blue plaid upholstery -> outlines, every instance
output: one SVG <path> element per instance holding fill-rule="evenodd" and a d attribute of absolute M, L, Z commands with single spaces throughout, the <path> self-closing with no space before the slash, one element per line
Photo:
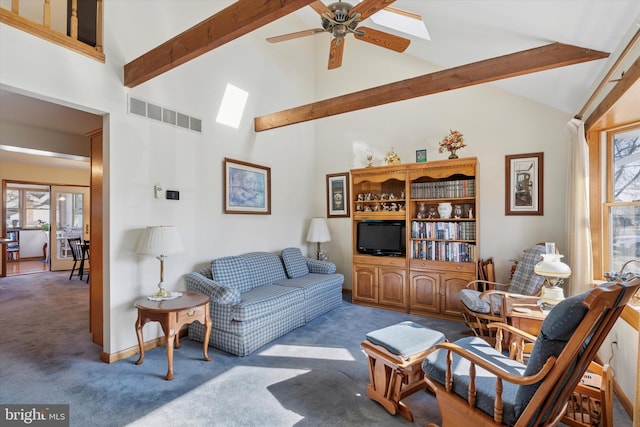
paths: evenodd
<path fill-rule="evenodd" d="M 211 318 L 213 324 L 209 344 L 224 351 L 244 357 L 274 339 L 283 335 L 341 304 L 343 275 L 335 273 L 335 264 L 302 258 L 312 273 L 287 280 L 284 262 L 278 254 L 265 252 L 252 252 L 243 255 L 223 257 L 212 261 L 211 266 L 185 275 L 188 290 L 202 293 L 211 297 Z M 197 322 L 189 325 L 188 339 L 204 341 L 205 327 Z"/>
<path fill-rule="evenodd" d="M 307 258 L 306 260 L 310 273 L 327 274 L 332 274 L 336 273 L 336 265 L 333 263 L 328 261 L 324 261 Z"/>
<path fill-rule="evenodd" d="M 534 268 L 536 264 L 542 260 L 542 254 L 546 253 L 545 245 L 537 245 L 526 250 L 523 256 L 518 263 L 509 287 L 508 292 L 526 295 L 536 295 L 540 290 L 544 282 L 545 278 L 534 273 Z"/>
<path fill-rule="evenodd" d="M 271 284 L 277 281 L 282 280 L 287 278 L 282 260 L 278 254 L 266 252 L 253 252 L 240 255 L 245 261 L 247 271 L 249 275 L 250 284 L 250 288 Z"/>
<path fill-rule="evenodd" d="M 309 268 L 305 258 L 299 248 L 287 248 L 282 250 L 281 254 L 288 277 L 293 279 L 299 277 L 309 274 Z"/>
<path fill-rule="evenodd" d="M 236 288 L 241 292 L 245 292 L 251 289 L 250 277 L 244 259 L 238 256 L 229 256 L 221 258 L 212 261 L 212 276 L 216 281 Z"/>
<path fill-rule="evenodd" d="M 285 287 L 292 287 L 299 288 L 303 290 L 304 297 L 305 323 L 339 306 L 342 302 L 342 286 L 344 279 L 343 274 L 321 274 L 311 273 L 304 276 L 298 277 L 294 279 L 289 279 L 277 282 L 276 284 Z"/>
<path fill-rule="evenodd" d="M 534 268 L 537 263 L 542 260 L 542 255 L 546 250 L 544 245 L 537 245 L 526 250 L 523 256 L 518 263 L 512 279 L 507 291 L 511 293 L 526 295 L 536 295 L 540 290 L 544 282 L 544 277 L 538 275 L 534 273 Z M 462 289 L 459 294 L 461 302 L 470 310 L 477 313 L 488 314 L 493 306 L 495 314 L 499 314 L 502 303 L 502 296 L 497 294 L 488 295 L 481 299 L 480 296 L 481 292 L 473 289 Z M 491 301 L 493 303 L 490 307 Z"/>
<path fill-rule="evenodd" d="M 526 366 L 498 352 L 484 340 L 478 337 L 465 337 L 454 343 L 473 353 L 478 354 L 481 358 L 486 359 L 510 373 L 523 376 Z M 491 416 L 494 414 L 495 390 L 496 384 L 495 376 L 481 367 L 476 367 L 476 406 Z M 436 350 L 424 359 L 422 369 L 429 378 L 442 384 L 445 384 L 446 368 L 446 350 Z M 468 391 L 470 362 L 453 353 L 453 391 L 466 400 Z M 502 397 L 504 406 L 503 421 L 506 425 L 513 425 L 516 419 L 516 396 L 518 389 L 517 385 L 504 381 Z"/>

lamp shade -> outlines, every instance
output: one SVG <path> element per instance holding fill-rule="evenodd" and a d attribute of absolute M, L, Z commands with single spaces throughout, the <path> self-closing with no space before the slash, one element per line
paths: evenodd
<path fill-rule="evenodd" d="M 324 218 L 312 218 L 308 232 L 306 238 L 307 242 L 321 243 L 330 241 L 331 239 L 330 233 L 328 227 Z"/>
<path fill-rule="evenodd" d="M 544 277 L 557 278 L 568 278 L 571 274 L 571 270 L 569 266 L 561 261 L 562 255 L 554 254 L 542 254 L 543 260 L 536 264 L 534 268 L 534 273 Z"/>
<path fill-rule="evenodd" d="M 172 226 L 153 226 L 145 228 L 145 229 L 137 247 L 136 253 L 141 254 L 145 254 L 157 256 L 164 256 L 173 254 L 183 252 L 184 248 L 179 234 L 176 228 Z"/>

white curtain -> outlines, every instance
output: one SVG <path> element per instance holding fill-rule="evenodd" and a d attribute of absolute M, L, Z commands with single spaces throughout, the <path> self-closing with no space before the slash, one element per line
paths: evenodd
<path fill-rule="evenodd" d="M 592 287 L 593 281 L 593 265 L 589 207 L 589 148 L 585 137 L 584 122 L 574 118 L 567 125 L 567 130 L 571 135 L 569 150 L 567 173 L 567 183 L 566 214 L 567 236 L 566 241 L 568 246 L 565 252 L 565 262 L 572 268 L 572 275 L 566 283 L 565 289 L 568 295 L 578 294 Z"/>

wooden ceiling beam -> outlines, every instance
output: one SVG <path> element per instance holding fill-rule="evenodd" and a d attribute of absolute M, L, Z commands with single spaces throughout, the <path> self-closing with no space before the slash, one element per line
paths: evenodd
<path fill-rule="evenodd" d="M 131 88 L 141 84 L 159 75 L 224 44 L 278 19 L 314 2 L 316 0 L 239 0 L 235 3 L 130 62 L 124 65 L 124 85 Z"/>
<path fill-rule="evenodd" d="M 254 118 L 254 130 L 258 132 L 353 111 L 479 84 L 604 58 L 609 57 L 608 53 L 560 43 L 553 43 L 548 45 L 506 55 L 448 69 L 324 100 Z"/>

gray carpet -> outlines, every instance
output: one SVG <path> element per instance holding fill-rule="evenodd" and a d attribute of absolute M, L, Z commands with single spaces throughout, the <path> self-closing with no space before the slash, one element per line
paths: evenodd
<path fill-rule="evenodd" d="M 261 348 L 248 357 L 241 359 L 210 347 L 211 362 L 202 361 L 202 344 L 186 340 L 174 354 L 175 380 L 166 382 L 166 353 L 163 347 L 147 351 L 143 365 L 135 365 L 138 356 L 112 364 L 99 362 L 100 347 L 92 344 L 88 330 L 88 285 L 80 280 L 68 280 L 68 273 L 62 272 L 34 274 L 0 279 L 0 403 L 40 404 L 69 403 L 71 426 L 194 426 L 205 425 L 228 426 L 406 426 L 411 424 L 399 415 L 392 416 L 366 396 L 365 388 L 368 383 L 367 363 L 359 345 L 367 332 L 405 320 L 411 320 L 443 332 L 451 341 L 459 338 L 465 329 L 463 324 L 353 305 L 349 302 Z M 405 400 L 413 412 L 416 426 L 441 421 L 435 398 L 426 392 L 419 392 Z M 631 426 L 629 419 L 621 419 L 617 408 L 615 426 Z"/>

